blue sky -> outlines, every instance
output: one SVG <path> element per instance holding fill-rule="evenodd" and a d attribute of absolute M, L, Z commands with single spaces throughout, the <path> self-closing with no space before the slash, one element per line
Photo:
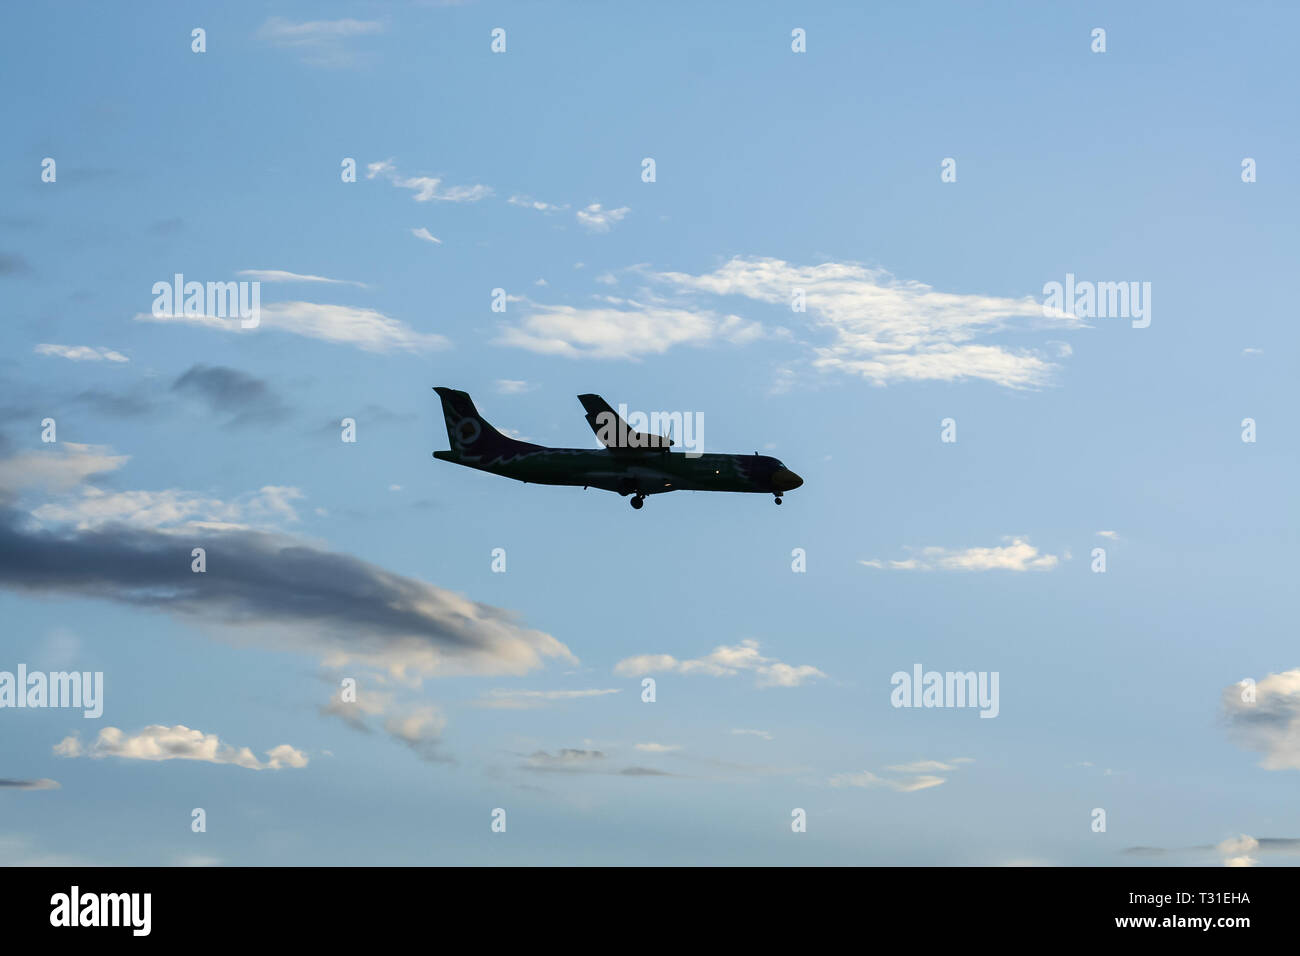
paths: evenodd
<path fill-rule="evenodd" d="M 7 100 L 0 233 L 3 541 L 0 669 L 103 671 L 106 709 L 98 721 L 65 709 L 0 709 L 0 862 L 271 864 L 1093 864 L 1293 862 L 1295 774 L 1300 770 L 1300 665 L 1294 642 L 1297 441 L 1291 273 L 1296 253 L 1295 10 L 1278 5 L 817 5 L 252 4 L 6 9 L 0 46 L 16 95 Z M 431 459 L 447 441 L 432 385 L 466 389 L 495 426 L 544 445 L 593 446 L 576 394 L 704 417 L 705 451 L 775 454 L 806 479 L 778 510 L 763 495 L 666 494 L 636 513 L 614 494 L 519 484 Z M 262 322 L 251 331 L 151 313 L 154 282 L 261 281 Z M 891 674 L 925 670 L 999 673 L 1000 713 L 891 706 Z M 1150 283 L 1150 321 L 1044 313 L 1044 286 L 1069 274 L 1091 281 Z M 358 680 L 358 704 L 330 703 L 345 676 Z M 206 575 L 189 572 L 191 547 L 208 550 Z M 358 442 L 340 441 L 341 418 L 357 420 Z M 655 703 L 641 702 L 641 677 L 657 680 Z"/>

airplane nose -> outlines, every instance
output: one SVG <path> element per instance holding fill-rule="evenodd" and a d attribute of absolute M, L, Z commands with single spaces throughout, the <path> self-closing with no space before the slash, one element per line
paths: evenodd
<path fill-rule="evenodd" d="M 771 482 L 773 489 L 779 492 L 786 492 L 800 487 L 803 483 L 803 479 L 793 472 L 785 468 L 779 468 L 772 475 Z"/>

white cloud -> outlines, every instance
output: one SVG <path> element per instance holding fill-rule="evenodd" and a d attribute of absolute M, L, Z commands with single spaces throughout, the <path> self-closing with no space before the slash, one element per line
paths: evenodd
<path fill-rule="evenodd" d="M 344 700 L 342 687 L 340 685 L 333 693 L 327 705 L 320 709 L 323 715 L 337 716 L 356 729 L 368 732 L 370 729 L 365 718 L 383 714 L 391 709 L 393 702 L 393 694 L 367 686 L 363 690 L 359 687 L 353 699 Z"/>
<path fill-rule="evenodd" d="M 129 460 L 129 456 L 112 455 L 110 447 L 68 442 L 50 443 L 39 450 L 21 452 L 11 457 L 0 459 L 0 491 L 14 492 L 30 488 L 60 491 L 75 488 L 94 475 L 117 470 Z"/>
<path fill-rule="evenodd" d="M 1224 688 L 1221 699 L 1231 733 L 1239 745 L 1248 750 L 1264 753 L 1260 766 L 1267 770 L 1300 770 L 1300 667 L 1260 679 L 1251 687 L 1236 683 Z"/>
<path fill-rule="evenodd" d="M 669 745 L 651 742 L 635 744 L 635 749 L 643 752 L 654 753 L 666 753 L 676 751 L 682 749 L 680 745 Z"/>
<path fill-rule="evenodd" d="M 527 382 L 522 380 L 497 379 L 495 383 L 497 387 L 497 391 L 502 394 L 520 394 L 529 391 L 534 387 Z"/>
<path fill-rule="evenodd" d="M 412 236 L 436 244 L 443 244 L 441 240 L 431 234 L 427 228 L 423 227 L 411 229 Z"/>
<path fill-rule="evenodd" d="M 608 232 L 613 225 L 623 220 L 630 211 L 630 207 L 622 207 L 615 209 L 603 209 L 600 203 L 593 203 L 583 209 L 578 210 L 576 214 L 577 221 L 590 231 L 599 233 Z"/>
<path fill-rule="evenodd" d="M 417 332 L 401 322 L 372 309 L 304 302 L 280 302 L 260 306 L 260 327 L 242 330 L 240 318 L 225 318 L 203 314 L 192 315 L 139 313 L 134 318 L 139 321 L 194 325 L 234 333 L 253 334 L 264 329 L 276 330 L 333 343 L 351 345 L 366 351 L 381 353 L 396 351 L 419 353 L 447 348 L 451 344 L 440 334 Z"/>
<path fill-rule="evenodd" d="M 606 756 L 602 751 L 566 748 L 554 754 L 538 750 L 526 758 L 526 767 L 533 770 L 571 772 L 587 772 L 600 765 Z"/>
<path fill-rule="evenodd" d="M 569 208 L 569 204 L 557 205 L 537 200 L 521 195 L 513 195 L 507 200 L 509 204 L 546 213 L 564 211 Z"/>
<path fill-rule="evenodd" d="M 528 305 L 530 311 L 514 326 L 505 326 L 495 343 L 520 348 L 537 353 L 573 358 L 619 359 L 663 354 L 675 345 L 702 345 L 720 339 L 742 344 L 762 335 L 762 326 L 733 315 L 726 316 L 656 304 L 644 305 L 635 301 L 610 298 L 608 306 L 582 309 L 563 305 Z"/>
<path fill-rule="evenodd" d="M 827 782 L 833 787 L 852 787 L 866 789 L 887 789 L 907 793 L 939 786 L 947 782 L 947 778 L 939 775 L 956 770 L 960 764 L 973 763 L 972 758 L 955 758 L 948 761 L 922 760 L 911 763 L 886 767 L 886 771 L 903 775 L 898 777 L 886 777 L 864 770 L 859 772 L 835 774 Z"/>
<path fill-rule="evenodd" d="M 418 202 L 438 201 L 453 202 L 477 202 L 492 195 L 493 191 L 490 187 L 482 185 L 464 186 L 443 186 L 442 178 L 425 176 L 405 177 L 399 174 L 391 159 L 368 164 L 366 178 L 371 180 L 381 175 L 396 187 L 409 190 L 414 193 L 413 199 Z"/>
<path fill-rule="evenodd" d="M 80 346 L 74 346 L 46 343 L 35 345 L 34 352 L 41 355 L 60 357 L 75 361 L 108 361 L 116 363 L 129 363 L 129 358 L 121 353 L 104 347 Z"/>
<path fill-rule="evenodd" d="M 1111 530 L 1101 530 L 1096 532 L 1097 536 L 1098 536 L 1114 540 L 1119 538 L 1118 532 Z"/>
<path fill-rule="evenodd" d="M 281 17 L 270 17 L 258 30 L 257 37 L 276 46 L 296 50 L 305 63 L 328 67 L 346 67 L 359 62 L 361 57 L 348 48 L 347 43 L 356 37 L 383 33 L 384 27 L 381 22 L 347 19 L 294 22 Z"/>
<path fill-rule="evenodd" d="M 1024 538 L 1008 538 L 1009 543 L 1003 546 L 957 549 L 935 546 L 912 550 L 916 556 L 901 560 L 859 560 L 865 566 L 879 569 L 902 570 L 921 570 L 978 571 L 1005 570 L 1018 572 L 1051 570 L 1059 565 L 1059 556 L 1041 553 Z"/>
<path fill-rule="evenodd" d="M 1004 332 L 1029 332 L 1046 326 L 1053 331 L 1084 327 L 1083 321 L 1063 313 L 1046 319 L 1042 305 L 1031 297 L 1015 298 L 940 292 L 921 282 L 897 279 L 885 271 L 851 263 L 829 262 L 814 266 L 798 266 L 778 259 L 736 257 L 711 273 L 696 275 L 674 272 L 656 273 L 652 277 L 685 293 L 740 297 L 790 309 L 795 289 L 805 292 L 806 314 L 814 329 L 830 335 L 829 343 L 812 347 L 811 367 L 824 372 L 835 371 L 860 376 L 877 385 L 912 380 L 956 381 L 977 378 L 1010 388 L 1032 388 L 1048 384 L 1057 366 L 1039 352 L 997 344 L 978 344 L 973 340 Z"/>
<path fill-rule="evenodd" d="M 734 676 L 742 672 L 753 672 L 756 676 L 756 687 L 797 687 L 812 679 L 826 676 L 822 671 L 810 665 L 792 666 L 761 655 L 757 641 L 747 639 L 734 646 L 720 645 L 702 659 L 679 660 L 668 654 L 639 655 L 621 660 L 615 666 L 614 671 L 618 676 L 633 677 L 656 672 L 673 672 L 685 675 L 702 674 L 709 676 Z"/>
<path fill-rule="evenodd" d="M 734 735 L 749 735 L 758 737 L 765 740 L 773 740 L 773 735 L 767 731 L 752 729 L 734 729 L 729 732 Z"/>
<path fill-rule="evenodd" d="M 104 727 L 89 747 L 83 746 L 77 735 L 67 737 L 54 747 L 55 755 L 71 758 L 82 757 L 101 758 L 111 756 L 126 759 L 157 761 L 176 759 L 194 760 L 217 764 L 229 764 L 256 770 L 306 767 L 309 759 L 303 752 L 286 744 L 279 745 L 267 751 L 267 761 L 260 761 L 248 747 L 235 747 L 222 743 L 215 734 L 206 734 L 179 724 L 172 727 L 151 724 L 136 735 L 128 735 L 117 727 Z"/>
<path fill-rule="evenodd" d="M 894 765 L 884 768 L 890 771 L 902 773 L 931 773 L 951 771 L 956 769 L 955 764 L 931 760 L 922 760 L 908 764 Z"/>
<path fill-rule="evenodd" d="M 946 782 L 945 778 L 932 775 L 916 776 L 900 780 L 880 777 L 868 771 L 863 771 L 856 773 L 845 773 L 837 774 L 828 779 L 832 787 L 852 787 L 868 789 L 881 788 L 890 789 L 900 792 L 912 792 L 941 785 Z"/>
<path fill-rule="evenodd" d="M 593 689 L 546 691 L 529 690 L 495 689 L 486 694 L 479 702 L 480 706 L 497 709 L 530 709 L 543 706 L 556 701 L 572 700 L 597 697 L 620 693 L 621 689 Z"/>
<path fill-rule="evenodd" d="M 87 485 L 78 489 L 78 495 L 40 505 L 32 511 L 33 516 L 44 523 L 63 524 L 83 530 L 114 524 L 184 533 L 200 530 L 225 530 L 254 527 L 270 527 L 299 520 L 292 502 L 305 496 L 298 488 L 287 486 L 265 486 L 257 492 L 247 493 L 234 499 L 224 500 L 178 489 L 110 491 Z"/>
<path fill-rule="evenodd" d="M 446 719 L 436 707 L 427 705 L 414 708 L 404 713 L 391 716 L 385 721 L 385 729 L 388 733 L 411 746 L 419 748 L 439 740 L 446 725 Z"/>
<path fill-rule="evenodd" d="M 339 285 L 349 285 L 366 288 L 364 283 L 348 280 L 343 280 L 308 274 L 300 274 L 279 270 L 251 270 L 239 270 L 238 275 L 247 277 L 252 280 L 270 283 L 293 282 Z"/>
<path fill-rule="evenodd" d="M 1224 858 L 1224 866 L 1235 868 L 1255 866 L 1259 861 L 1252 854 L 1258 851 L 1260 845 L 1258 840 L 1244 833 L 1236 837 L 1228 838 L 1216 845 L 1215 849 Z"/>

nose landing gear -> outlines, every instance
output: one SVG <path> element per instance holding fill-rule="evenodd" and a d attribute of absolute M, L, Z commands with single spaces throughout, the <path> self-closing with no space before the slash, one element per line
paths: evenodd
<path fill-rule="evenodd" d="M 782 505 L 782 498 L 780 494 L 776 494 L 774 500 L 776 505 Z"/>
<path fill-rule="evenodd" d="M 644 495 L 637 494 L 631 499 L 630 503 L 633 509 L 639 510 L 643 507 L 644 501 Z"/>

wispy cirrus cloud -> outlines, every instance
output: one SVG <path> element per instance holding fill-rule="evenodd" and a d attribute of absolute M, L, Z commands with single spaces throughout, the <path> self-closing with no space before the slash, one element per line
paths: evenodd
<path fill-rule="evenodd" d="M 84 346 L 75 346 L 47 343 L 42 343 L 35 346 L 34 350 L 35 354 L 64 358 L 74 361 L 107 361 L 115 363 L 126 363 L 130 360 L 126 355 L 114 350 L 102 347 Z"/>
<path fill-rule="evenodd" d="M 364 21 L 352 19 L 324 20 L 294 22 L 282 17 L 270 17 L 257 31 L 257 38 L 272 45 L 297 52 L 301 61 L 311 65 L 333 68 L 351 67 L 363 62 L 369 57 L 352 49 L 351 44 L 358 37 L 373 36 L 384 32 L 384 24 L 377 21 Z"/>
<path fill-rule="evenodd" d="M 361 288 L 368 288 L 364 283 L 351 280 L 344 280 L 309 274 L 301 274 L 278 270 L 262 270 L 251 269 L 238 271 L 237 275 L 246 277 L 251 280 L 269 283 L 306 283 L 355 286 Z"/>
<path fill-rule="evenodd" d="M 556 702 L 600 697 L 620 693 L 621 689 L 616 688 L 608 689 L 595 688 L 591 689 L 545 691 L 539 690 L 495 689 L 490 691 L 478 700 L 478 706 L 496 709 L 531 709 L 541 707 Z"/>
<path fill-rule="evenodd" d="M 593 203 L 576 211 L 576 218 L 579 224 L 591 232 L 598 233 L 608 232 L 614 224 L 621 222 L 631 211 L 629 207 L 622 207 L 611 209 L 604 209 L 600 203 Z"/>
<path fill-rule="evenodd" d="M 570 208 L 568 204 L 554 204 L 538 200 L 522 195 L 512 195 L 507 200 L 508 204 L 545 213 L 565 211 Z"/>
<path fill-rule="evenodd" d="M 714 271 L 700 274 L 677 272 L 649 273 L 650 277 L 682 293 L 715 297 L 738 297 L 791 311 L 797 294 L 802 296 L 806 319 L 811 330 L 829 337 L 825 343 L 812 343 L 808 362 L 815 371 L 852 374 L 880 386 L 906 381 L 941 381 L 982 380 L 1015 390 L 1048 385 L 1057 367 L 1045 341 L 1037 349 L 987 341 L 996 334 L 1023 335 L 1045 329 L 1055 332 L 1086 327 L 1084 322 L 1063 312 L 1046 318 L 1042 305 L 1031 297 L 1014 298 L 971 293 L 943 293 L 920 281 L 897 279 L 886 271 L 848 262 L 829 262 L 805 267 L 774 258 L 735 257 Z"/>
<path fill-rule="evenodd" d="M 48 778 L 42 778 L 26 780 L 22 779 L 0 779 L 0 790 L 36 791 L 61 789 L 61 785 L 55 780 Z"/>
<path fill-rule="evenodd" d="M 401 175 L 391 159 L 367 164 L 366 179 L 382 177 L 398 188 L 412 191 L 414 201 L 421 202 L 435 201 L 448 202 L 476 202 L 491 196 L 493 192 L 492 188 L 484 185 L 460 186 L 445 186 L 441 177 L 421 176 L 410 177 Z"/>
<path fill-rule="evenodd" d="M 792 340 L 804 354 L 786 362 L 778 374 L 778 390 L 789 390 L 803 370 L 860 376 L 878 387 L 905 381 L 981 380 L 1017 390 L 1047 386 L 1071 347 L 1053 338 L 1041 338 L 1035 345 L 1027 336 L 1088 327 L 1082 320 L 1064 313 L 1045 316 L 1043 306 L 1031 297 L 1016 298 L 938 291 L 921 282 L 897 279 L 884 270 L 839 261 L 806 267 L 771 258 L 735 257 L 711 272 L 696 274 L 631 267 L 648 282 L 633 298 L 594 296 L 599 305 L 587 308 L 529 303 L 523 319 L 505 327 L 496 344 L 574 358 L 625 359 L 662 354 L 675 347 L 727 340 L 742 345 L 768 336 Z M 729 297 L 774 309 L 770 333 L 759 321 L 721 310 Z M 577 212 L 581 222 L 596 231 L 605 230 L 625 210 L 603 210 L 597 203 Z M 610 282 L 615 276 L 606 273 L 598 281 Z"/>
<path fill-rule="evenodd" d="M 598 750 L 566 748 L 554 753 L 540 750 L 528 755 L 520 768 L 528 771 L 550 773 L 586 773 L 609 774 L 632 777 L 670 777 L 678 775 L 669 772 L 642 766 L 628 766 L 616 769 L 610 764 L 606 754 Z"/>
<path fill-rule="evenodd" d="M 893 765 L 885 768 L 886 772 L 894 776 L 882 776 L 866 770 L 858 772 L 835 774 L 827 780 L 832 787 L 850 787 L 864 789 L 887 789 L 905 793 L 914 792 L 939 786 L 947 782 L 945 774 L 956 770 L 961 765 L 974 762 L 971 758 L 954 758 L 947 761 L 923 760 L 901 765 Z"/>
<path fill-rule="evenodd" d="M 862 565 L 873 568 L 890 570 L 951 571 L 981 571 L 1002 570 L 1018 572 L 1052 570 L 1058 566 L 1060 559 L 1057 555 L 1042 553 L 1025 538 L 1007 538 L 1008 543 L 1001 546 L 968 548 L 964 549 L 933 546 L 910 550 L 913 556 L 904 559 L 892 560 L 871 559 L 858 561 Z"/>
<path fill-rule="evenodd" d="M 204 314 L 167 313 L 160 315 L 139 312 L 135 317 L 137 321 L 192 325 L 204 328 L 234 333 L 255 334 L 262 330 L 281 331 L 335 344 L 350 345 L 369 352 L 384 353 L 399 351 L 421 353 L 449 348 L 451 343 L 441 334 L 418 332 L 400 321 L 373 309 L 305 302 L 282 302 L 261 305 L 260 322 L 256 328 L 243 329 L 239 318 L 228 318 Z"/>
<path fill-rule="evenodd" d="M 528 382 L 523 380 L 498 379 L 495 383 L 498 392 L 505 395 L 516 394 L 522 394 L 531 390 L 536 387 Z"/>
<path fill-rule="evenodd" d="M 733 646 L 720 645 L 703 658 L 680 660 L 668 654 L 651 654 L 635 656 L 621 660 L 615 665 L 614 671 L 618 676 L 634 677 L 657 672 L 668 672 L 686 675 L 702 675 L 720 677 L 731 677 L 745 672 L 754 674 L 757 687 L 798 687 L 812 679 L 827 677 L 822 671 L 811 665 L 793 666 L 762 655 L 758 641 L 747 639 Z"/>

